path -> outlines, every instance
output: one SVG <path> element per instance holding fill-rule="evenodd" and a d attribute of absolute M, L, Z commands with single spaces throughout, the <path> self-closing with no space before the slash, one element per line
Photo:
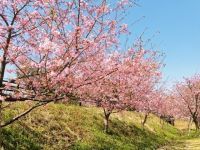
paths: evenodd
<path fill-rule="evenodd" d="M 194 138 L 196 139 L 191 139 L 177 142 L 175 145 L 171 146 L 165 146 L 161 148 L 157 149 L 160 150 L 200 150 L 200 138 Z"/>

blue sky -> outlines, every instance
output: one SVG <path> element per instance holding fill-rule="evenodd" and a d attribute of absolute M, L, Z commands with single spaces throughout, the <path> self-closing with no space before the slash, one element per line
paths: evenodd
<path fill-rule="evenodd" d="M 133 38 L 139 36 L 145 29 L 145 38 L 151 38 L 154 49 L 159 50 L 164 52 L 166 56 L 165 61 L 166 66 L 163 70 L 164 74 L 164 80 L 167 80 L 168 85 L 172 85 L 174 81 L 180 81 L 183 76 L 186 77 L 190 76 L 196 73 L 200 73 L 200 0 L 139 0 L 138 3 L 141 6 L 132 8 L 129 12 L 127 23 L 130 24 L 145 15 L 145 17 L 130 27 L 132 34 Z"/>

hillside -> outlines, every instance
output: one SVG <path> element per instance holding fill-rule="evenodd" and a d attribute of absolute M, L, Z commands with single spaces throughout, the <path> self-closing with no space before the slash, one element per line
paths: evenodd
<path fill-rule="evenodd" d="M 179 137 L 181 132 L 177 129 L 167 124 L 160 121 L 160 119 L 152 115 L 150 116 L 144 129 L 142 128 L 141 123 L 142 114 L 137 113 L 124 111 L 124 112 L 111 115 L 110 130 L 110 134 L 105 134 L 103 131 L 103 113 L 101 109 L 93 107 L 89 108 L 71 105 L 57 104 L 55 105 L 49 105 L 35 110 L 24 118 L 8 127 L 3 130 L 5 149 L 14 150 L 29 149 L 33 150 L 42 149 L 52 150 L 71 149 L 78 149 L 82 150 L 93 149 L 101 150 L 112 149 L 126 150 L 139 149 L 155 149 L 168 142 Z M 12 106 L 11 111 L 5 113 L 5 118 L 9 118 L 14 114 L 28 107 L 19 103 L 16 105 Z"/>

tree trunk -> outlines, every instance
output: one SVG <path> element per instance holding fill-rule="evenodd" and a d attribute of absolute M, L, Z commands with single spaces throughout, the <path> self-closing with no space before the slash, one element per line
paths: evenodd
<path fill-rule="evenodd" d="M 104 132 L 107 133 L 109 132 L 109 118 L 111 113 L 106 111 L 104 108 Z"/>
<path fill-rule="evenodd" d="M 2 50 L 4 51 L 3 54 L 2 60 L 3 59 L 0 64 L 0 86 L 2 89 L 3 85 L 3 81 L 5 73 L 5 71 L 7 63 L 6 60 L 7 62 L 7 54 L 10 43 L 12 36 L 12 29 L 9 29 L 9 30 L 8 34 L 9 33 L 7 38 L 6 43 L 5 49 Z M 0 127 L 0 150 L 4 150 L 3 145 L 3 141 L 2 137 L 3 139 L 2 132 L 2 127 Z M 2 122 L 3 121 L 2 112 L 2 101 L 0 101 L 0 126 Z M 0 90 L 0 95 L 2 94 L 2 90 Z"/>
<path fill-rule="evenodd" d="M 3 139 L 2 132 L 2 128 L 0 127 L 0 150 L 1 150 L 5 149 L 3 147 Z M 0 101 L 0 124 L 1 126 L 2 120 L 2 101 Z"/>
<path fill-rule="evenodd" d="M 197 131 L 198 129 L 199 131 L 199 124 L 197 118 L 193 118 L 194 123 Z"/>
<path fill-rule="evenodd" d="M 6 63 L 5 61 L 6 59 L 4 55 L 3 60 L 1 63 L 0 74 L 0 87 L 3 87 L 3 82 L 5 69 Z M 0 150 L 1 150 L 5 149 L 3 147 L 3 140 L 2 131 L 2 127 L 0 127 Z M 2 115 L 2 102 L 0 99 L 0 125 L 1 125 L 3 120 Z M 0 91 L 0 96 L 2 92 L 3 91 Z"/>
<path fill-rule="evenodd" d="M 144 126 L 147 121 L 149 113 L 145 113 L 144 119 L 142 123 L 143 128 Z"/>
<path fill-rule="evenodd" d="M 190 117 L 188 124 L 188 136 L 190 133 L 190 129 L 192 121 L 192 117 Z"/>

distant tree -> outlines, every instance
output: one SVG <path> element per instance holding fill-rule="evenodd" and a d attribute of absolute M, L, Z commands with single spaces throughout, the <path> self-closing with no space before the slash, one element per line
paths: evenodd
<path fill-rule="evenodd" d="M 189 78 L 185 78 L 184 81 L 177 84 L 176 85 L 176 92 L 174 95 L 174 103 L 175 107 L 177 107 L 179 111 L 179 113 L 182 117 L 189 118 L 191 117 L 195 125 L 197 130 L 199 129 L 200 125 L 200 75 L 195 75 Z"/>
<path fill-rule="evenodd" d="M 143 96 L 145 97 L 141 100 L 143 101 L 138 103 L 137 108 L 139 111 L 144 113 L 144 119 L 142 121 L 142 126 L 144 127 L 145 123 L 146 124 L 149 114 L 154 114 L 158 116 L 160 116 L 160 111 L 159 113 L 160 108 L 163 104 L 165 102 L 164 98 L 164 94 L 162 90 L 158 89 L 157 89 L 154 87 L 152 87 L 151 91 L 147 92 L 149 93 Z M 160 81 L 159 79 L 158 81 Z"/>

